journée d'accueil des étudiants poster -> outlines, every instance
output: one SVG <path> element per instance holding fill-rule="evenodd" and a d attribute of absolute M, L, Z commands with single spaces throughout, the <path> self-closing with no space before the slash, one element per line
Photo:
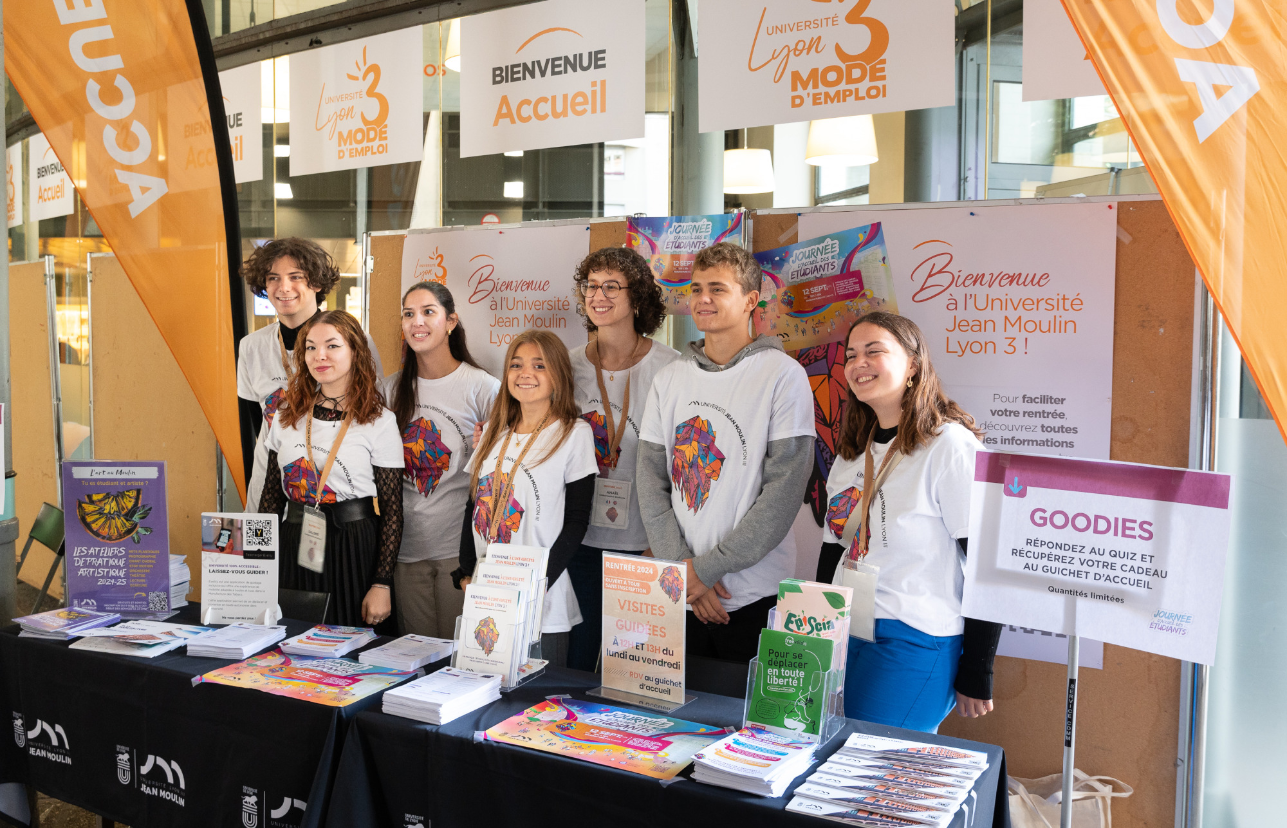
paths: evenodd
<path fill-rule="evenodd" d="M 739 212 L 719 215 L 664 217 L 653 218 L 631 217 L 627 219 L 627 246 L 648 260 L 654 278 L 662 290 L 664 303 L 669 314 L 690 315 L 689 304 L 693 261 L 700 251 L 719 242 L 729 241 L 742 244 L 743 214 Z"/>

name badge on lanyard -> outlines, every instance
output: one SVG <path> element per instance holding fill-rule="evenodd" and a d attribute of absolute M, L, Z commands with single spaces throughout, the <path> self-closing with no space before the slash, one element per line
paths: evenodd
<path fill-rule="evenodd" d="M 854 590 L 851 609 L 850 636 L 874 642 L 875 598 L 880 567 L 866 562 L 870 537 L 870 503 L 901 459 L 901 452 L 892 445 L 882 462 L 879 472 L 873 477 L 872 445 L 875 434 L 874 423 L 865 452 L 863 487 L 857 523 L 850 514 L 841 540 L 847 551 L 843 564 L 841 584 Z"/>
<path fill-rule="evenodd" d="M 621 530 L 628 529 L 630 520 L 630 498 L 632 483 L 627 481 L 614 480 L 601 476 L 596 479 L 593 505 L 590 524 L 597 527 Z M 613 462 L 618 455 L 620 443 L 630 425 L 628 421 L 631 389 L 631 376 L 627 373 L 620 421 L 616 422 L 603 376 L 601 362 L 597 358 L 594 362 L 597 382 L 603 407 L 608 444 L 607 458 Z"/>
<path fill-rule="evenodd" d="M 305 504 L 301 527 L 301 533 L 297 562 L 300 567 L 319 574 L 323 573 L 325 567 L 327 524 L 326 513 L 319 509 L 325 484 L 352 419 L 352 413 L 346 413 L 329 453 L 325 465 L 317 479 L 314 505 Z M 312 415 L 310 411 L 306 426 L 306 449 L 310 465 L 314 471 L 317 469 L 313 455 L 311 436 Z"/>

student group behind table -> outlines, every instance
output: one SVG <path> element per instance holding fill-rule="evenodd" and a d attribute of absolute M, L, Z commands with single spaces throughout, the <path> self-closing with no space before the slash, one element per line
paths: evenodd
<path fill-rule="evenodd" d="M 652 382 L 658 371 L 680 357 L 677 351 L 649 338 L 664 323 L 666 310 L 662 293 L 645 258 L 627 248 L 609 247 L 591 253 L 579 264 L 575 276 L 580 310 L 593 341 L 570 352 L 578 411 L 593 430 L 595 457 L 598 469 L 589 529 L 567 568 L 583 620 L 569 632 L 568 667 L 593 672 L 598 661 L 602 628 L 602 553 L 646 553 L 648 540 L 639 508 L 635 480 L 639 427 Z"/>
<path fill-rule="evenodd" d="M 693 264 L 690 304 L 693 322 L 706 338 L 691 344 L 681 358 L 659 370 L 652 384 L 642 421 L 636 471 L 639 504 L 653 556 L 688 562 L 688 598 L 687 653 L 747 663 L 754 657 L 780 582 L 794 575 L 796 550 L 791 530 L 812 467 L 815 435 L 812 394 L 804 369 L 784 352 L 777 337 L 749 335 L 751 316 L 758 304 L 761 269 L 752 255 L 739 246 L 722 242 L 700 252 Z"/>
<path fill-rule="evenodd" d="M 1001 626 L 960 615 L 975 454 L 981 447 L 974 419 L 943 393 L 922 334 L 914 322 L 895 314 L 874 311 L 858 319 L 846 334 L 845 369 L 848 393 L 836 459 L 827 481 L 828 502 L 817 580 L 851 586 L 854 594 L 844 703 L 848 717 L 934 733 L 954 706 L 964 717 L 984 715 L 992 709 L 992 666 Z"/>
<path fill-rule="evenodd" d="M 530 329 L 516 336 L 507 350 L 505 378 L 470 466 L 471 500 L 464 512 L 459 566 L 452 578 L 463 587 L 469 586 L 478 562 L 486 561 L 490 544 L 513 544 L 549 549 L 545 577 L 548 588 L 540 621 L 545 658 L 560 667 L 566 660 L 559 655 L 566 637 L 550 638 L 567 632 L 582 620 L 566 569 L 584 537 L 589 520 L 597 470 L 591 427 L 578 415 L 567 349 L 555 334 Z"/>
<path fill-rule="evenodd" d="M 255 296 L 268 299 L 277 314 L 277 321 L 247 335 L 240 343 L 237 364 L 239 402 L 246 470 L 248 511 L 253 511 L 259 504 L 267 468 L 268 452 L 264 442 L 288 385 L 294 363 L 293 354 L 302 325 L 319 313 L 319 306 L 339 283 L 340 274 L 330 254 L 313 241 L 300 238 L 273 239 L 256 248 L 241 266 L 241 275 Z M 366 335 L 368 346 L 376 363 L 376 376 L 383 376 L 373 341 Z"/>
<path fill-rule="evenodd" d="M 374 360 L 356 319 L 343 311 L 328 311 L 307 322 L 300 333 L 304 345 L 295 351 L 295 370 L 267 438 L 268 472 L 259 511 L 282 514 L 280 584 L 287 588 L 327 593 L 331 596 L 329 620 L 345 626 L 374 625 L 381 634 L 393 634 L 391 581 L 402 530 L 402 445 L 393 413 L 383 407 Z M 374 500 L 378 494 L 380 507 L 377 515 Z"/>
<path fill-rule="evenodd" d="M 459 565 L 459 552 L 463 535 L 460 516 L 469 499 L 469 463 L 473 453 L 472 435 L 476 426 L 487 419 L 501 383 L 477 365 L 468 349 L 465 330 L 456 312 L 454 299 L 447 288 L 435 282 L 421 282 L 408 289 L 402 300 L 403 360 L 401 370 L 384 380 L 384 393 L 402 436 L 404 469 L 402 482 L 403 530 L 394 577 L 400 631 L 451 640 L 463 603 L 463 593 L 453 585 L 450 575 Z"/>

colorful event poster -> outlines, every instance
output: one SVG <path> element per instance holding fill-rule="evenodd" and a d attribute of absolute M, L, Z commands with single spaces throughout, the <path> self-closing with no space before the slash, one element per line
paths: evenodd
<path fill-rule="evenodd" d="M 202 513 L 201 549 L 202 553 L 202 619 L 204 623 L 236 623 L 275 624 L 278 598 L 278 516 L 274 514 Z"/>
<path fill-rule="evenodd" d="M 250 689 L 335 707 L 343 707 L 418 675 L 420 671 L 404 671 L 360 663 L 356 660 L 340 658 L 320 658 L 285 654 L 278 647 L 267 652 L 213 671 L 200 677 L 200 681 Z"/>
<path fill-rule="evenodd" d="M 690 315 L 689 298 L 693 261 L 699 251 L 724 240 L 742 244 L 743 214 L 738 212 L 723 215 L 663 217 L 656 218 L 632 217 L 627 219 L 627 246 L 648 260 L 655 279 L 663 291 L 663 299 L 669 314 Z"/>
<path fill-rule="evenodd" d="M 602 639 L 603 687 L 676 704 L 685 703 L 686 583 L 684 567 L 635 555 L 609 554 L 603 553 L 603 606 Z"/>
<path fill-rule="evenodd" d="M 733 730 L 675 719 L 654 713 L 618 708 L 560 696 L 554 696 L 485 731 L 487 739 L 560 755 L 664 780 L 673 778 L 691 762 L 693 755 Z"/>
<path fill-rule="evenodd" d="M 124 617 L 142 617 L 170 613 L 170 567 L 165 468 L 164 462 L 126 461 L 68 461 L 63 463 L 63 492 L 68 604 L 75 608 L 119 613 Z"/>
<path fill-rule="evenodd" d="M 897 312 L 898 308 L 881 223 L 876 223 L 836 232 L 755 254 L 763 273 L 760 309 L 755 315 L 756 332 L 778 336 L 787 351 L 807 348 L 843 339 L 851 323 L 864 313 L 878 310 Z"/>

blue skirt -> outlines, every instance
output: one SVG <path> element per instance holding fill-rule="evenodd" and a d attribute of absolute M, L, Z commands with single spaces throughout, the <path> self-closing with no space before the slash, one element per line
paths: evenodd
<path fill-rule="evenodd" d="M 936 734 L 939 725 L 956 704 L 954 684 L 964 636 L 935 637 L 925 634 L 902 622 L 891 619 L 876 619 L 875 624 L 875 642 L 869 642 L 850 636 L 844 689 L 846 717 Z"/>

